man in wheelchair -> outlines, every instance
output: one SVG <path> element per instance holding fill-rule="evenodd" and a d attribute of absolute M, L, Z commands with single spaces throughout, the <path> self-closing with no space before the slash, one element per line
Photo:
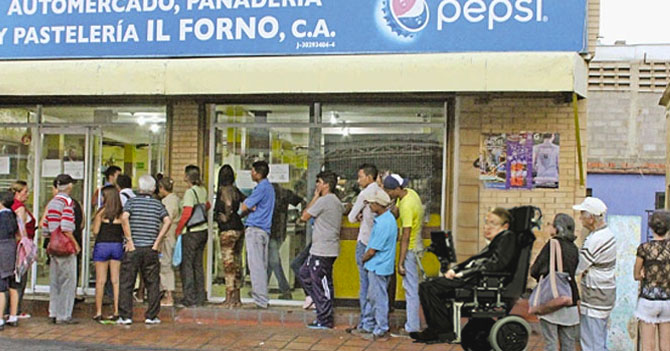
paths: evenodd
<path fill-rule="evenodd" d="M 513 304 L 501 301 L 505 298 L 503 292 L 513 280 L 522 280 L 523 287 L 518 289 L 518 296 L 524 288 L 529 264 L 530 249 L 535 238 L 529 230 L 530 235 L 519 235 L 510 229 L 513 224 L 513 215 L 505 208 L 495 208 L 486 215 L 484 226 L 484 236 L 489 243 L 482 251 L 448 270 L 442 275 L 419 284 L 419 293 L 421 304 L 428 327 L 422 331 L 409 334 L 415 341 L 429 343 L 452 342 L 456 343 L 461 342 L 460 322 L 461 310 L 468 311 L 468 317 L 487 317 L 478 319 L 477 322 L 492 323 L 485 326 L 472 323 L 474 329 L 486 329 L 474 339 L 484 337 L 485 349 L 490 350 L 488 340 L 494 317 L 505 317 Z M 535 209 L 531 207 L 513 208 L 515 216 L 517 212 L 526 222 Z M 492 297 L 483 306 L 478 295 Z M 467 346 L 464 339 L 463 346 L 466 350 L 480 348 Z M 446 257 L 436 252 L 443 264 Z M 527 326 L 524 320 L 518 321 Z M 491 275 L 497 279 L 490 280 Z M 522 228 L 529 228 L 526 224 Z M 454 256 L 453 252 L 447 256 Z M 476 340 L 470 342 L 481 342 Z M 493 348 L 498 349 L 497 345 Z"/>

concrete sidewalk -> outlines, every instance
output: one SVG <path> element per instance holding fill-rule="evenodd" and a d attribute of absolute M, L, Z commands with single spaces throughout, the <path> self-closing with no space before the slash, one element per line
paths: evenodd
<path fill-rule="evenodd" d="M 203 325 L 188 323 L 165 322 L 159 325 L 149 326 L 137 322 L 131 326 L 101 325 L 89 319 L 79 319 L 81 323 L 77 325 L 55 325 L 42 316 L 21 321 L 19 327 L 6 327 L 0 334 L 0 349 L 4 342 L 22 342 L 30 346 L 30 340 L 42 340 L 53 341 L 54 350 L 77 350 L 82 348 L 95 350 L 116 349 L 123 346 L 134 349 L 161 350 L 311 350 L 319 351 L 406 350 L 435 350 L 450 351 L 461 350 L 460 345 L 431 345 L 417 344 L 408 339 L 401 338 L 372 342 L 347 334 L 344 330 L 344 326 L 328 331 L 316 331 L 301 327 L 286 327 L 251 324 L 213 325 L 209 324 Z M 533 332 L 528 351 L 539 351 L 543 349 L 542 337 Z"/>

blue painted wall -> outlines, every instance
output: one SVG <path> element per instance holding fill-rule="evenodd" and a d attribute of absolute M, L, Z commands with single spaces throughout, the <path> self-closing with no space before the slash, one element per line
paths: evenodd
<path fill-rule="evenodd" d="M 593 196 L 599 198 L 605 202 L 608 207 L 608 213 L 614 215 L 629 215 L 640 216 L 642 219 L 642 226 L 641 231 L 643 238 L 647 235 L 647 217 L 646 210 L 653 210 L 655 207 L 655 192 L 664 192 L 665 182 L 665 177 L 662 175 L 648 175 L 610 174 L 588 174 L 587 179 L 587 187 L 592 189 Z"/>

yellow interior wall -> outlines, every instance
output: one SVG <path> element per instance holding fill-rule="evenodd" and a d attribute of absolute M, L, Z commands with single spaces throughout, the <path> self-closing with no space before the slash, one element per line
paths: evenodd
<path fill-rule="evenodd" d="M 358 269 L 355 258 L 356 240 L 341 240 L 340 245 L 340 253 L 333 267 L 333 278 L 335 290 L 335 297 L 341 299 L 358 299 L 360 286 L 358 276 L 359 276 Z M 440 265 L 435 255 L 431 253 L 425 253 L 421 261 L 427 276 L 436 276 L 439 272 Z M 396 273 L 396 301 L 404 301 L 405 297 L 402 285 L 402 277 Z M 424 224 L 424 227 L 440 227 L 440 215 L 431 213 L 429 222 Z M 344 219 L 342 225 L 346 227 L 358 227 L 358 223 L 353 224 Z M 424 247 L 430 246 L 430 239 L 423 239 Z M 396 247 L 396 265 L 398 260 L 399 250 L 399 243 Z"/>

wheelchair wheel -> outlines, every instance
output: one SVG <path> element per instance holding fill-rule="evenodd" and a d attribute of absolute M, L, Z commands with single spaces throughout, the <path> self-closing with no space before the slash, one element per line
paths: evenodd
<path fill-rule="evenodd" d="M 495 351 L 523 351 L 527 349 L 527 347 L 531 333 L 530 325 L 522 318 L 518 316 L 510 315 L 500 319 L 492 326 L 488 338 L 491 345 Z"/>
<path fill-rule="evenodd" d="M 492 350 L 488 338 L 491 329 L 495 323 L 495 320 L 491 318 L 471 318 L 463 328 L 461 334 L 461 346 L 466 351 L 488 351 Z"/>

